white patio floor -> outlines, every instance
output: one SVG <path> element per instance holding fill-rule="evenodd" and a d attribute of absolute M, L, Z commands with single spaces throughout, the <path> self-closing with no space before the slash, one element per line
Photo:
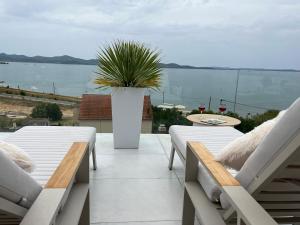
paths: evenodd
<path fill-rule="evenodd" d="M 96 172 L 91 171 L 91 224 L 103 225 L 106 224 L 121 224 L 168 225 L 177 225 L 181 224 L 183 194 L 183 186 L 181 181 L 183 180 L 183 167 L 178 158 L 175 164 L 175 171 L 168 171 L 168 160 L 171 144 L 169 135 L 145 134 L 141 135 L 140 146 L 139 150 L 126 150 L 122 149 L 118 150 L 113 149 L 113 138 L 112 134 L 97 134 L 97 141 L 96 145 L 97 157 L 99 168 Z"/>

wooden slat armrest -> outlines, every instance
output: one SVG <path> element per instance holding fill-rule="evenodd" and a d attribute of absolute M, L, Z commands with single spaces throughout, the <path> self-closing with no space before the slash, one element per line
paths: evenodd
<path fill-rule="evenodd" d="M 204 145 L 198 142 L 188 142 L 187 145 L 187 151 L 191 151 L 194 155 L 203 165 L 208 171 L 217 183 L 221 186 L 239 186 L 240 184 L 224 167 L 223 165 L 216 161 L 215 161 L 213 156 Z"/>
<path fill-rule="evenodd" d="M 85 154 L 88 149 L 88 143 L 84 142 L 74 142 L 70 149 L 53 174 L 48 181 L 45 187 L 46 188 L 67 188 L 73 179 L 78 169 Z"/>

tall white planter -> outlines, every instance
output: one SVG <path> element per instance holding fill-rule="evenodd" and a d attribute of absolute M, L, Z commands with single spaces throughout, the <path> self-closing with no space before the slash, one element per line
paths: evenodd
<path fill-rule="evenodd" d="M 114 148 L 122 148 L 126 149 L 131 148 L 138 148 L 140 136 L 142 121 L 143 106 L 145 89 L 143 88 L 119 87 L 117 88 L 112 88 L 112 92 L 111 96 L 112 102 L 112 111 L 114 144 Z"/>

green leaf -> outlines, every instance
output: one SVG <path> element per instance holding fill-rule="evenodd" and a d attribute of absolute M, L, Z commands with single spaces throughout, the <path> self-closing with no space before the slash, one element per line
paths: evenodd
<path fill-rule="evenodd" d="M 160 60 L 160 54 L 158 51 L 149 49 L 143 44 L 132 41 L 117 41 L 109 46 L 102 48 L 98 54 L 98 65 L 97 72 L 98 76 L 94 83 L 98 84 L 100 88 L 105 87 L 131 87 L 150 88 L 157 89 L 160 87 L 161 81 L 162 70 L 159 66 Z"/>

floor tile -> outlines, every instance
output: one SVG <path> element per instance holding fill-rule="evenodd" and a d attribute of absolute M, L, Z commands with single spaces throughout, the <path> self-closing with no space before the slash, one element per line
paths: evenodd
<path fill-rule="evenodd" d="M 156 136 L 159 140 L 163 148 L 163 149 L 168 156 L 170 155 L 171 147 L 171 138 L 169 134 L 156 134 Z"/>
<path fill-rule="evenodd" d="M 90 175 L 92 179 L 115 178 L 136 178 L 149 178 L 153 179 L 168 178 L 177 178 L 175 171 L 170 171 L 168 168 L 168 162 L 167 158 L 163 155 L 159 155 L 133 154 L 109 155 L 102 155 L 97 155 L 98 167 L 99 171 L 91 171 Z"/>
<path fill-rule="evenodd" d="M 160 143 L 160 142 L 156 136 L 157 135 L 149 134 L 142 134 L 140 138 L 140 144 L 138 149 L 114 149 L 113 144 L 113 135 L 111 134 L 97 134 L 96 148 L 97 154 L 127 154 L 125 155 L 132 154 L 161 154 L 161 155 L 165 154 Z"/>
<path fill-rule="evenodd" d="M 112 222 L 149 221 L 172 221 L 181 219 L 183 196 L 183 187 L 177 179 L 103 179 L 99 180 L 91 180 L 91 223 Z"/>

